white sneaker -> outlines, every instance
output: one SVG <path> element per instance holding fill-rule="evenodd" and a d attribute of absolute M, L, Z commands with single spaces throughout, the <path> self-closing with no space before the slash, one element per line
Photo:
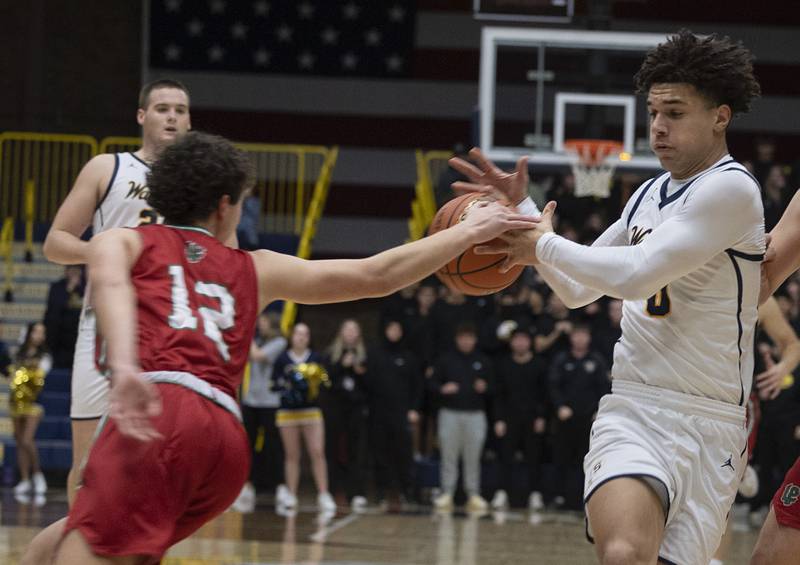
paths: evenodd
<path fill-rule="evenodd" d="M 467 511 L 475 513 L 480 513 L 488 511 L 489 505 L 485 499 L 479 495 L 472 495 L 468 498 L 467 505 Z"/>
<path fill-rule="evenodd" d="M 33 485 L 35 494 L 45 494 L 48 489 L 46 481 L 44 475 L 40 472 L 33 474 Z"/>
<path fill-rule="evenodd" d="M 497 509 L 505 509 L 508 505 L 508 500 L 507 493 L 501 489 L 496 491 L 492 500 L 491 503 L 492 508 Z"/>
<path fill-rule="evenodd" d="M 366 508 L 368 503 L 367 499 L 363 496 L 358 495 L 351 498 L 351 508 L 353 512 L 363 512 Z"/>
<path fill-rule="evenodd" d="M 25 494 L 30 492 L 32 485 L 30 480 L 26 479 L 21 481 L 15 486 L 13 490 L 15 495 Z"/>
<path fill-rule="evenodd" d="M 335 512 L 337 507 L 335 502 L 332 496 L 327 492 L 319 493 L 317 500 L 317 504 L 320 511 L 325 512 Z"/>
<path fill-rule="evenodd" d="M 255 491 L 253 485 L 248 482 L 243 487 L 239 495 L 232 505 L 231 508 L 236 511 L 242 513 L 250 513 L 254 511 L 255 507 Z"/>
<path fill-rule="evenodd" d="M 540 492 L 535 491 L 530 494 L 528 504 L 530 510 L 535 512 L 540 511 L 544 509 L 544 505 L 543 498 Z"/>
<path fill-rule="evenodd" d="M 743 477 L 738 488 L 739 494 L 746 498 L 752 498 L 758 493 L 759 487 L 759 482 L 757 473 L 749 464 L 745 470 Z"/>
<path fill-rule="evenodd" d="M 281 506 L 289 508 L 297 507 L 297 500 L 296 496 L 291 493 L 288 488 L 283 484 L 279 484 L 276 490 L 276 506 Z"/>
<path fill-rule="evenodd" d="M 436 497 L 433 502 L 434 506 L 437 510 L 444 511 L 451 511 L 453 508 L 453 502 L 452 495 L 445 493 Z"/>

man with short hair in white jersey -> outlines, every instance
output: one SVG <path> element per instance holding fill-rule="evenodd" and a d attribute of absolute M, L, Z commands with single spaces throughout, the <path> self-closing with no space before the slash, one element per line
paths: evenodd
<path fill-rule="evenodd" d="M 60 206 L 44 244 L 43 251 L 48 260 L 61 264 L 85 264 L 89 243 L 80 238 L 91 223 L 94 235 L 115 227 L 132 227 L 157 221 L 159 216 L 147 205 L 146 175 L 152 162 L 162 150 L 190 129 L 189 95 L 185 86 L 176 81 L 164 79 L 145 84 L 140 93 L 136 120 L 142 128 L 142 147 L 134 153 L 100 154 L 89 161 L 80 172 L 70 192 Z M 106 410 L 109 386 L 107 379 L 97 371 L 95 364 L 95 317 L 91 307 L 91 291 L 87 288 L 76 344 L 72 375 L 70 416 L 72 420 L 73 461 L 68 480 L 68 495 L 70 504 L 74 497 L 82 463 L 88 451 L 99 420 Z"/>
<path fill-rule="evenodd" d="M 746 463 L 745 399 L 750 391 L 753 371 L 753 343 L 758 303 L 760 268 L 765 248 L 764 221 L 758 182 L 727 153 L 726 132 L 734 114 L 746 112 L 761 90 L 752 72 L 752 56 L 747 49 L 727 38 L 697 37 L 684 29 L 649 52 L 635 79 L 638 91 L 646 95 L 650 118 L 650 145 L 667 172 L 645 182 L 632 196 L 620 217 L 588 248 L 553 234 L 552 219 L 555 203 L 547 203 L 535 232 L 517 234 L 478 251 L 508 253 L 505 265 L 532 264 L 568 306 L 578 308 L 606 295 L 623 299 L 622 336 L 614 351 L 612 394 L 602 399 L 584 464 L 587 531 L 602 564 L 654 564 L 707 565 L 719 543 Z M 481 191 L 501 190 L 525 214 L 539 211 L 527 197 L 527 161 L 521 158 L 514 173 L 503 173 L 477 150 L 472 151 L 479 168 L 457 158 L 450 163 L 474 181 L 453 187 Z"/>

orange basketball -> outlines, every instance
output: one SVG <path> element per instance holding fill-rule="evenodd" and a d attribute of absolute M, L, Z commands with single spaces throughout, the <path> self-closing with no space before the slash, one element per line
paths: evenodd
<path fill-rule="evenodd" d="M 448 287 L 467 295 L 479 296 L 493 293 L 508 287 L 519 277 L 524 267 L 519 264 L 506 273 L 500 273 L 499 269 L 506 257 L 506 254 L 482 255 L 476 255 L 471 247 L 435 273 L 437 277 Z M 456 224 L 466 217 L 470 207 L 484 197 L 478 193 L 471 193 L 452 199 L 440 208 L 434 218 L 428 231 L 429 235 L 452 226 Z"/>

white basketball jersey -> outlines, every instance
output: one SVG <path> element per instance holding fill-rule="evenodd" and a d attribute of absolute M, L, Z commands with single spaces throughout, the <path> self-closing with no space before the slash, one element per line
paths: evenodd
<path fill-rule="evenodd" d="M 744 403 L 750 392 L 754 365 L 753 348 L 760 282 L 760 267 L 764 250 L 763 211 L 760 225 L 747 226 L 744 237 L 729 249 L 722 250 L 700 268 L 675 280 L 647 300 L 625 300 L 623 306 L 622 337 L 614 349 L 613 377 L 740 405 Z M 740 173 L 744 181 L 754 185 L 753 190 L 759 190 L 757 182 L 743 166 L 728 156 L 713 167 L 690 179 L 675 182 L 667 172 L 643 184 L 628 202 L 622 217 L 627 224 L 628 244 L 638 244 L 661 224 L 692 203 L 691 194 L 712 183 L 743 182 L 730 174 Z"/>
<path fill-rule="evenodd" d="M 113 228 L 124 227 L 132 227 L 161 221 L 160 217 L 148 204 L 146 200 L 149 190 L 146 185 L 146 176 L 150 169 L 149 165 L 130 152 L 114 154 L 115 163 L 112 175 L 105 193 L 97 207 L 93 217 L 93 235 Z M 90 289 L 87 284 L 84 300 L 84 313 L 89 310 L 90 296 Z M 95 319 L 91 317 L 84 321 L 93 325 Z"/>
<path fill-rule="evenodd" d="M 157 221 L 157 214 L 151 209 L 146 200 L 149 190 L 146 185 L 146 175 L 150 169 L 146 163 L 131 153 L 116 153 L 115 158 L 115 164 L 113 173 L 107 189 L 95 212 L 93 220 L 93 233 L 97 234 L 112 228 L 121 227 L 132 227 Z"/>

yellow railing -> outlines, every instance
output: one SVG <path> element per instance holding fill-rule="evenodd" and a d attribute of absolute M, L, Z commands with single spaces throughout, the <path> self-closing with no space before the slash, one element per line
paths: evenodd
<path fill-rule="evenodd" d="M 419 239 L 424 236 L 437 210 L 434 192 L 434 187 L 442 172 L 448 168 L 448 159 L 452 156 L 452 152 L 444 151 L 428 151 L 416 150 L 417 181 L 415 185 L 415 197 L 412 203 L 411 217 L 408 222 L 409 230 L 409 240 L 411 241 Z"/>
<path fill-rule="evenodd" d="M 13 285 L 14 271 L 13 252 L 14 230 L 14 221 L 12 217 L 6 217 L 3 223 L 0 233 L 0 255 L 4 260 L 4 288 L 3 293 L 6 301 L 10 302 L 13 297 Z"/>
<path fill-rule="evenodd" d="M 34 194 L 35 213 L 34 217 L 36 221 L 48 221 L 53 218 L 58 207 L 70 189 L 78 173 L 87 161 L 97 153 L 97 142 L 93 137 L 84 135 L 52 134 L 24 132 L 5 132 L 0 134 L 0 207 L 6 215 L 25 222 L 26 202 L 25 186 L 32 182 Z"/>
<path fill-rule="evenodd" d="M 311 254 L 311 243 L 316 234 L 318 223 L 323 213 L 333 172 L 338 155 L 338 147 L 326 151 L 324 162 L 314 184 L 313 191 L 305 218 L 296 256 L 305 259 L 309 258 Z M 281 322 L 281 329 L 287 336 L 296 317 L 297 309 L 297 304 L 288 300 L 284 306 Z"/>
<path fill-rule="evenodd" d="M 0 134 L 0 207 L 11 220 L 10 236 L 13 241 L 13 220 L 25 222 L 26 255 L 32 255 L 34 222 L 51 221 L 82 167 L 97 153 L 135 151 L 141 146 L 141 138 L 115 136 L 103 138 L 99 144 L 92 136 L 21 132 L 5 132 Z M 256 182 L 254 193 L 262 203 L 261 230 L 276 233 L 292 234 L 300 237 L 297 253 L 299 257 L 308 258 L 311 253 L 311 244 L 324 208 L 339 149 L 319 146 L 236 143 L 252 156 L 256 171 Z M 287 303 L 280 326 L 287 330 L 296 318 L 296 304 Z M 6 269 L 6 290 L 11 291 L 11 269 Z M 7 258 L 13 262 L 10 245 Z"/>
<path fill-rule="evenodd" d="M 137 137 L 115 136 L 112 136 L 101 139 L 98 150 L 99 154 L 106 153 L 136 152 L 141 146 L 141 138 Z"/>

